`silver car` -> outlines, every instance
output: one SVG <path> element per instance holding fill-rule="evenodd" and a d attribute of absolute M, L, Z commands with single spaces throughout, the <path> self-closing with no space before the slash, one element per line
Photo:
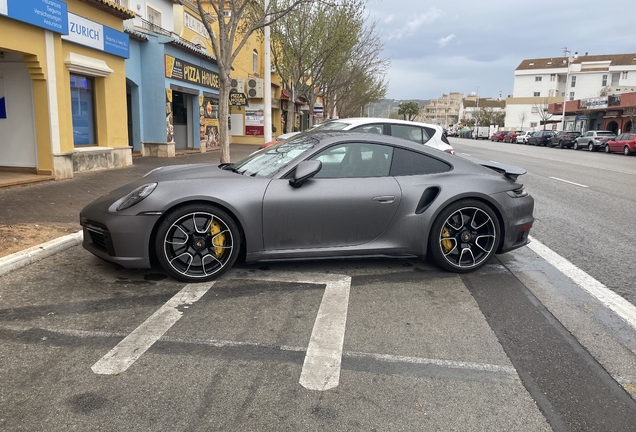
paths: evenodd
<path fill-rule="evenodd" d="M 254 153 L 236 164 L 167 166 L 152 171 L 140 179 L 99 198 L 81 211 L 80 220 L 84 230 L 83 247 L 98 257 L 129 268 L 150 268 L 154 256 L 167 273 L 180 280 L 194 282 L 216 278 L 231 267 L 242 251 L 247 262 L 288 259 L 339 258 L 372 256 L 425 257 L 429 254 L 444 269 L 462 273 L 480 268 L 496 253 L 502 253 L 526 245 L 533 222 L 533 199 L 516 179 L 526 171 L 517 167 L 490 162 L 476 163 L 420 144 L 380 134 L 329 131 L 303 134 Z"/>
<path fill-rule="evenodd" d="M 617 136 L 613 132 L 609 131 L 588 131 L 575 139 L 573 146 L 574 150 L 582 149 L 587 149 L 591 152 L 596 151 L 600 148 L 604 148 L 607 142 L 608 141 L 613 139 Z"/>

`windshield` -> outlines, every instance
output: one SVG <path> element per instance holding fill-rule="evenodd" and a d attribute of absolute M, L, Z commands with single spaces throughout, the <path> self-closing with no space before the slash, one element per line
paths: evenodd
<path fill-rule="evenodd" d="M 318 125 L 312 128 L 311 131 L 319 131 L 317 130 L 325 131 L 342 130 L 346 128 L 346 127 L 350 125 L 350 123 L 343 122 L 339 121 L 330 121 Z"/>
<path fill-rule="evenodd" d="M 271 177 L 280 170 L 300 155 L 318 144 L 318 140 L 305 136 L 301 136 L 287 140 L 258 151 L 237 163 L 233 167 L 234 171 L 242 175 L 261 177 Z"/>

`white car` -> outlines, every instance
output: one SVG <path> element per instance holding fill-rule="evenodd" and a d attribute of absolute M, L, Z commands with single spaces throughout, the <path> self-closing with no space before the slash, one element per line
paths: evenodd
<path fill-rule="evenodd" d="M 405 139 L 431 147 L 452 154 L 456 153 L 444 134 L 441 126 L 430 124 L 402 120 L 382 118 L 345 118 L 328 121 L 317 125 L 310 131 L 347 130 L 388 135 Z"/>
<path fill-rule="evenodd" d="M 516 143 L 525 144 L 529 143 L 528 142 L 528 138 L 534 133 L 529 131 L 524 131 L 519 133 L 518 133 L 516 137 Z"/>

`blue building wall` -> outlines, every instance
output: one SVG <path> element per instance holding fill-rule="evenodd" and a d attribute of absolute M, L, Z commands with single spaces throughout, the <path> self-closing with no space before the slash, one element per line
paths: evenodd
<path fill-rule="evenodd" d="M 131 91 L 133 133 L 133 146 L 136 151 L 141 150 L 141 142 L 166 142 L 166 90 L 172 84 L 198 91 L 200 95 L 206 94 L 219 95 L 217 90 L 187 82 L 165 78 L 165 64 L 164 55 L 167 54 L 218 73 L 218 67 L 212 62 L 201 58 L 167 44 L 172 39 L 162 36 L 148 34 L 148 42 L 130 41 L 130 58 L 126 60 L 126 75 Z M 200 148 L 199 133 L 199 117 L 198 98 L 193 97 L 191 105 L 193 122 L 189 127 L 189 131 L 192 135 L 194 148 Z"/>

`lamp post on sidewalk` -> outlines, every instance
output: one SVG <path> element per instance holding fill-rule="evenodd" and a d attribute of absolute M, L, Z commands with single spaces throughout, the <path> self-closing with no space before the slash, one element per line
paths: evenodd
<path fill-rule="evenodd" d="M 577 52 L 573 57 L 568 55 L 572 52 L 566 48 L 564 48 L 564 55 L 566 56 L 567 66 L 565 85 L 563 101 L 562 113 L 561 128 L 562 131 L 565 131 L 565 119 L 566 107 L 567 97 L 568 83 L 571 63 L 578 57 Z"/>

